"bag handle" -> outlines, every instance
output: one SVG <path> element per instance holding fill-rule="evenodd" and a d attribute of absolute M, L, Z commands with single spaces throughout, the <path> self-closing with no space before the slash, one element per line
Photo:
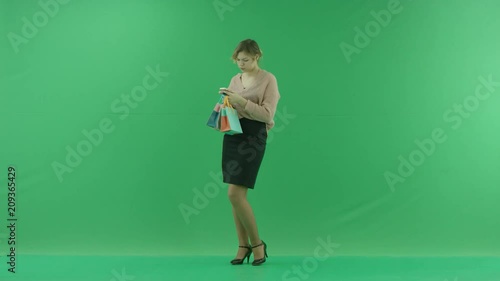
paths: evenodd
<path fill-rule="evenodd" d="M 225 106 L 233 109 L 233 107 L 229 102 L 228 96 L 225 96 L 224 99 L 224 104 Z"/>

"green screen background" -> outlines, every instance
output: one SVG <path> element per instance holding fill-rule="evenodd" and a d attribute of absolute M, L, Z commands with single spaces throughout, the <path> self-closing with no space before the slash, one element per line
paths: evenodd
<path fill-rule="evenodd" d="M 7 168 L 16 167 L 16 254 L 71 255 L 234 255 L 237 243 L 226 185 L 221 182 L 222 135 L 205 125 L 218 96 L 218 87 L 226 87 L 238 70 L 229 58 L 238 42 L 250 37 L 258 42 L 264 54 L 260 66 L 276 76 L 281 96 L 275 119 L 276 127 L 269 134 L 268 145 L 255 190 L 248 192 L 262 236 L 273 255 L 312 255 L 320 238 L 338 243 L 337 255 L 472 256 L 498 256 L 500 249 L 499 195 L 500 125 L 500 85 L 484 87 L 480 78 L 500 81 L 499 1 L 400 1 L 399 11 L 363 45 L 356 46 L 356 26 L 363 30 L 375 17 L 370 13 L 388 9 L 391 1 L 193 1 L 90 1 L 56 2 L 58 9 L 26 42 L 14 47 L 8 34 L 23 35 L 24 17 L 33 23 L 33 16 L 43 10 L 37 1 L 1 1 L 0 48 L 0 165 L 1 169 L 0 216 L 0 254 L 7 254 Z M 139 101 L 127 105 L 120 97 L 135 92 L 149 73 L 147 67 L 166 73 Z M 442 132 L 430 153 L 421 155 L 417 142 L 433 138 L 433 131 Z M 409 175 L 403 176 L 397 170 L 410 155 L 420 162 Z M 79 149 L 85 154 L 68 165 L 69 151 Z M 342 41 L 358 49 L 349 56 L 342 53 Z M 97 137 L 103 121 L 112 129 Z M 58 174 L 53 165 L 68 166 L 68 170 Z M 401 177 L 391 184 L 386 173 Z M 483 99 L 474 98 L 478 86 Z M 92 145 L 84 131 L 96 138 Z M 465 103 L 462 115 L 456 109 Z"/>

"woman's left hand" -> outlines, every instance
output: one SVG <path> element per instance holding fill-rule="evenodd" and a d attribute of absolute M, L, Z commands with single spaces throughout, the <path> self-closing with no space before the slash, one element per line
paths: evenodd
<path fill-rule="evenodd" d="M 236 104 L 237 104 L 242 107 L 244 107 L 246 106 L 247 100 L 237 93 L 231 90 L 224 88 L 220 88 L 219 93 L 223 93 L 227 95 L 228 97 L 229 103 L 234 106 Z"/>

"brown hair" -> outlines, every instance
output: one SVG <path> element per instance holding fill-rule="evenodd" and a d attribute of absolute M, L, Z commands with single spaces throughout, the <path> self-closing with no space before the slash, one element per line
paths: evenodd
<path fill-rule="evenodd" d="M 239 52 L 244 52 L 248 54 L 253 57 L 257 55 L 259 56 L 257 63 L 259 62 L 260 58 L 262 58 L 262 52 L 257 42 L 251 39 L 247 39 L 242 41 L 241 41 L 235 49 L 231 58 L 232 59 L 234 63 L 236 63 L 237 57 Z"/>

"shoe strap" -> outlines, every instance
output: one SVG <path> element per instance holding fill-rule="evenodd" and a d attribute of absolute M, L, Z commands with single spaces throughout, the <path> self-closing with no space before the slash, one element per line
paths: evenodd
<path fill-rule="evenodd" d="M 255 248 L 263 245 L 262 241 L 259 245 L 253 246 L 251 247 L 254 248 Z"/>

